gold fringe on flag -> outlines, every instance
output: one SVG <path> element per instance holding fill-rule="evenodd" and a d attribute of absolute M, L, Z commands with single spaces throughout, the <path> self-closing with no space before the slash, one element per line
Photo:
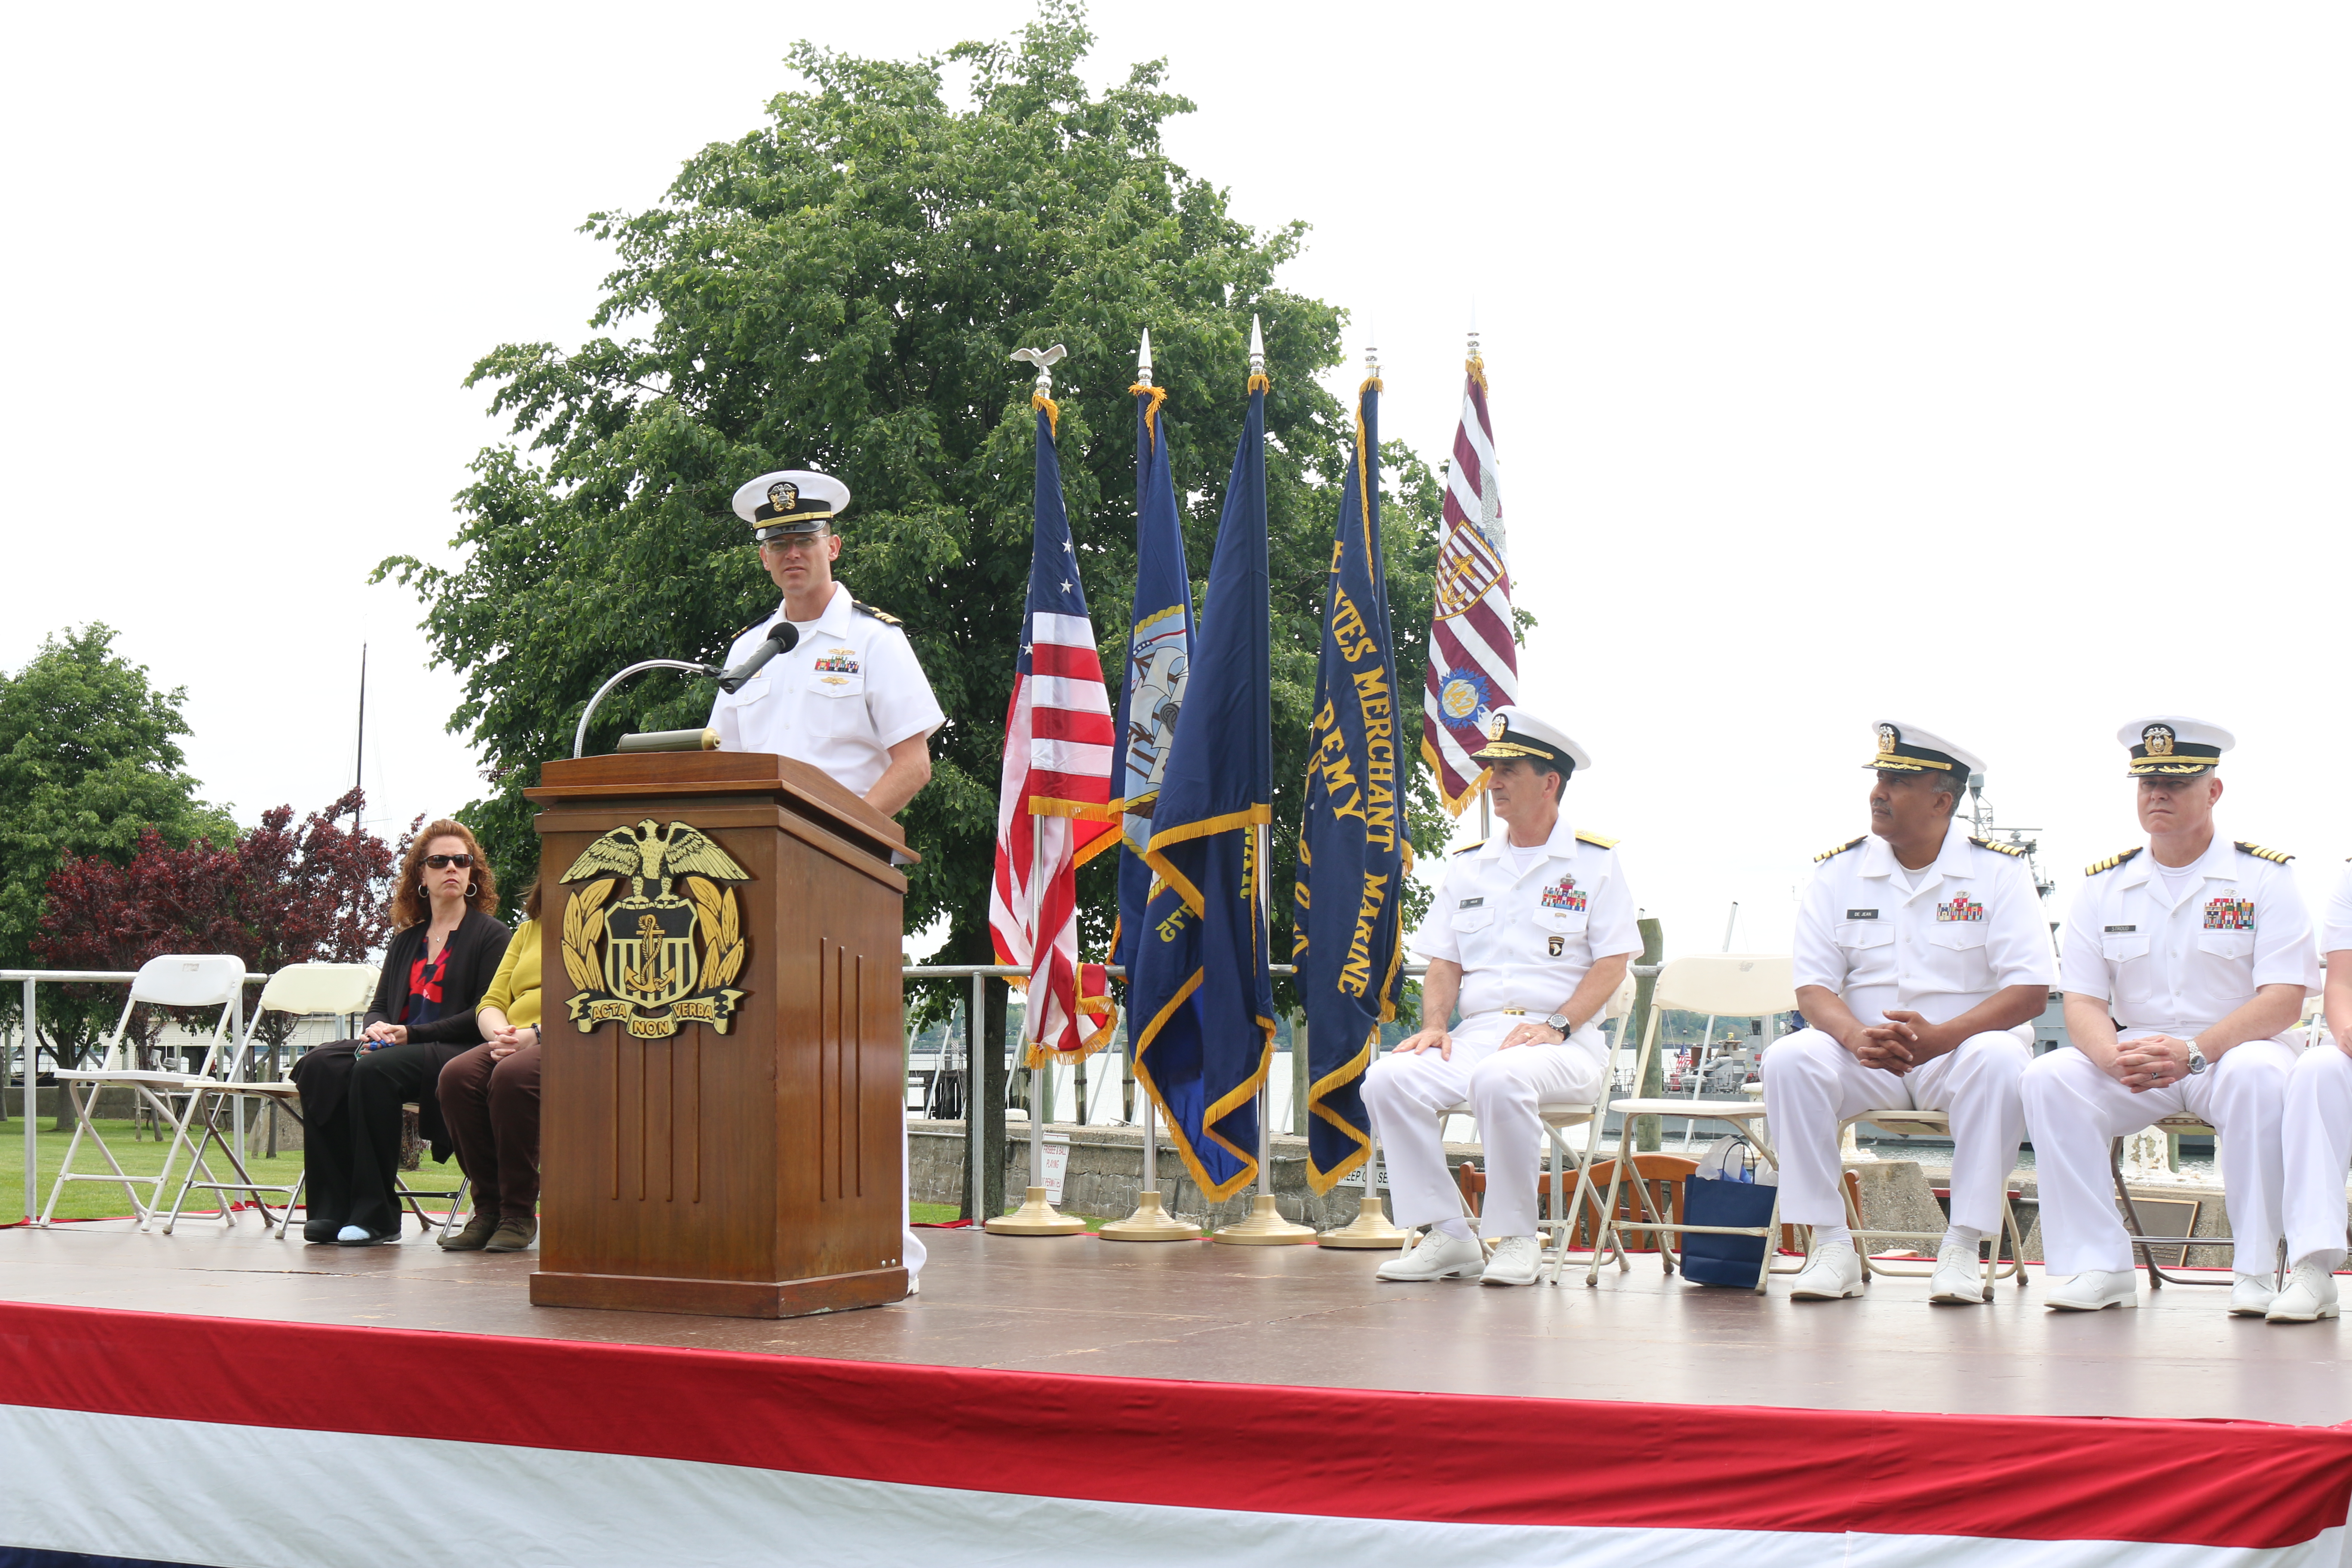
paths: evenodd
<path fill-rule="evenodd" d="M 1165 389 L 1138 383 L 1128 389 L 1131 395 L 1148 395 L 1150 400 L 1144 412 L 1147 433 L 1156 450 L 1156 416 L 1167 395 Z"/>
<path fill-rule="evenodd" d="M 1046 412 L 1049 421 L 1049 430 L 1057 440 L 1058 437 L 1058 405 L 1055 401 L 1040 393 L 1033 392 L 1032 402 L 1033 409 L 1041 409 Z"/>

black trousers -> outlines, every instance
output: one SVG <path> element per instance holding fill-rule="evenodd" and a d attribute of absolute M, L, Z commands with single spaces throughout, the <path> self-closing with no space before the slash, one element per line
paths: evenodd
<path fill-rule="evenodd" d="M 401 1215 L 394 1191 L 400 1151 L 403 1105 L 432 1095 L 448 1047 L 415 1042 L 365 1052 L 345 1053 L 325 1046 L 308 1054 L 301 1086 L 305 1110 L 306 1235 L 329 1236 L 347 1226 L 357 1226 L 375 1235 L 397 1230 Z"/>

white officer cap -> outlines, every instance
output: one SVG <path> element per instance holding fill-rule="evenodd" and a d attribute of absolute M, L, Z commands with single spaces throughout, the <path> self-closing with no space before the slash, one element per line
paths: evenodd
<path fill-rule="evenodd" d="M 1964 785 L 1969 774 L 1985 773 L 1987 767 L 1979 757 L 1949 741 L 1916 726 L 1892 721 L 1880 721 L 1875 726 L 1876 752 L 1865 767 L 1879 771 L 1904 773 L 1939 772 L 1954 774 Z"/>
<path fill-rule="evenodd" d="M 1517 704 L 1492 709 L 1487 723 L 1488 741 L 1473 755 L 1475 760 L 1492 762 L 1524 756 L 1548 761 L 1559 766 L 1564 781 L 1579 770 L 1587 769 L 1592 764 L 1588 752 L 1561 731 Z"/>
<path fill-rule="evenodd" d="M 816 470 L 780 470 L 762 475 L 740 486 L 734 495 L 731 506 L 739 516 L 752 525 L 755 544 L 776 536 L 811 534 L 849 509 L 852 494 L 841 481 Z"/>
<path fill-rule="evenodd" d="M 2118 729 L 2117 741 L 2130 751 L 2130 776 L 2191 776 L 2217 768 L 2221 754 L 2234 746 L 2234 736 L 2225 729 L 2203 721 L 2178 715 L 2157 715 L 2130 721 Z"/>

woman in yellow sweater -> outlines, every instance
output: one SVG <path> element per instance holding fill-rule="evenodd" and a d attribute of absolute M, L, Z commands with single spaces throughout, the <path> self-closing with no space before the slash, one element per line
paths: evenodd
<path fill-rule="evenodd" d="M 438 1080 L 439 1104 L 475 1195 L 475 1213 L 466 1227 L 440 1242 L 448 1250 L 520 1251 L 535 1241 L 539 1176 L 541 976 L 539 887 L 534 883 L 524 904 L 525 921 L 509 942 L 503 961 L 476 1010 L 484 1043 L 446 1063 Z"/>

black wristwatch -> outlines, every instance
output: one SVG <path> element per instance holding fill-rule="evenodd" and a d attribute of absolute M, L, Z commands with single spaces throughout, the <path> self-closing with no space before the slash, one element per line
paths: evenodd
<path fill-rule="evenodd" d="M 1570 1020 L 1564 1014 L 1556 1012 L 1548 1016 L 1543 1021 L 1560 1034 L 1564 1040 L 1573 1033 L 1573 1027 Z"/>

